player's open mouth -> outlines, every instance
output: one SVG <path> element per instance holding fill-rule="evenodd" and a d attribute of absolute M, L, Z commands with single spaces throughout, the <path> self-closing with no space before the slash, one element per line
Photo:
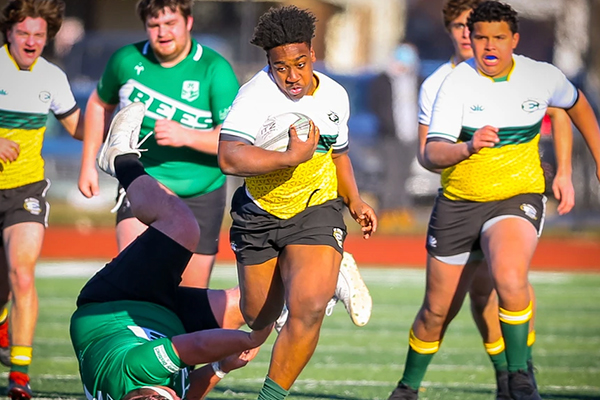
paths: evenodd
<path fill-rule="evenodd" d="M 496 65 L 498 62 L 498 57 L 494 55 L 487 55 L 483 57 L 483 61 L 485 65 L 490 66 Z"/>
<path fill-rule="evenodd" d="M 300 95 L 302 91 L 303 89 L 304 88 L 295 86 L 288 89 L 289 93 L 293 95 L 294 96 Z"/>
<path fill-rule="evenodd" d="M 24 49 L 24 52 L 28 55 L 34 55 L 36 52 L 36 50 L 34 49 Z"/>

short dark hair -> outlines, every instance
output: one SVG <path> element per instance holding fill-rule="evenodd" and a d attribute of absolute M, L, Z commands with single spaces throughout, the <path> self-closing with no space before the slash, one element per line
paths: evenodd
<path fill-rule="evenodd" d="M 0 27 L 5 43 L 8 43 L 7 36 L 9 31 L 14 25 L 23 21 L 28 17 L 35 18 L 41 18 L 45 20 L 47 24 L 47 40 L 53 39 L 61 27 L 64 15 L 65 5 L 64 0 L 10 0 L 2 10 L 0 17 Z"/>
<path fill-rule="evenodd" d="M 273 7 L 260 17 L 253 36 L 250 43 L 262 48 L 266 51 L 282 45 L 297 43 L 305 43 L 311 48 L 311 42 L 315 35 L 315 24 L 317 20 L 313 13 L 307 10 L 302 10 L 295 6 L 286 6 L 284 7 Z"/>
<path fill-rule="evenodd" d="M 186 18 L 192 15 L 193 0 L 140 0 L 137 4 L 136 9 L 139 17 L 144 25 L 149 17 L 157 17 L 165 8 L 169 8 L 174 13 L 178 11 Z"/>
<path fill-rule="evenodd" d="M 482 0 L 447 0 L 442 10 L 442 15 L 445 28 L 449 30 L 451 23 L 464 12 L 468 10 L 472 10 L 480 4 Z"/>
<path fill-rule="evenodd" d="M 474 24 L 478 22 L 507 22 L 512 33 L 518 33 L 518 14 L 511 6 L 503 2 L 490 0 L 491 1 L 485 1 L 475 8 L 468 18 L 467 25 L 470 31 L 473 32 Z"/>

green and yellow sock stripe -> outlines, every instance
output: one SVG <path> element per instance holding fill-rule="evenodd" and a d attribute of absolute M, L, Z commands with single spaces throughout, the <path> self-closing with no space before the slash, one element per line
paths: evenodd
<path fill-rule="evenodd" d="M 500 321 L 512 325 L 518 325 L 526 323 L 532 318 L 533 312 L 533 306 L 531 301 L 525 310 L 519 311 L 509 311 L 501 307 L 499 309 L 499 315 Z"/>
<path fill-rule="evenodd" d="M 491 343 L 484 343 L 485 348 L 487 353 L 491 356 L 493 356 L 499 354 L 505 350 L 505 344 L 504 339 L 505 338 L 501 337 L 496 341 Z"/>
<path fill-rule="evenodd" d="M 421 340 L 416 337 L 412 328 L 411 329 L 409 335 L 409 344 L 412 349 L 416 352 L 420 354 L 433 354 L 438 351 L 442 341 L 426 342 Z"/>

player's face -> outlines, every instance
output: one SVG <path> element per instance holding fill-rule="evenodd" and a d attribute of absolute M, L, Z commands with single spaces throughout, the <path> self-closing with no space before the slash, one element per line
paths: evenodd
<path fill-rule="evenodd" d="M 9 49 L 12 56 L 18 65 L 20 69 L 25 70 L 29 69 L 41 54 L 47 42 L 47 22 L 41 17 L 36 18 L 26 17 L 24 20 L 14 25 L 7 33 L 7 39 L 9 43 Z"/>
<path fill-rule="evenodd" d="M 507 22 L 502 21 L 500 22 L 478 22 L 474 24 L 474 28 L 471 34 L 471 42 L 476 63 L 479 69 L 488 76 L 496 78 L 500 78 L 509 74 L 513 64 L 513 51 L 517 46 L 519 39 L 519 33 L 513 34 Z"/>
<path fill-rule="evenodd" d="M 470 32 L 467 26 L 467 21 L 468 17 L 473 10 L 469 9 L 460 14 L 457 18 L 452 21 L 448 27 L 451 40 L 455 50 L 455 61 L 458 63 L 473 57 L 473 51 L 471 45 Z"/>
<path fill-rule="evenodd" d="M 157 17 L 148 17 L 146 21 L 146 30 L 151 47 L 159 62 L 164 63 L 176 63 L 184 59 L 189 52 L 191 44 L 191 31 L 193 23 L 193 19 L 191 16 L 186 18 L 178 11 L 173 13 L 170 8 L 166 7 Z"/>
<path fill-rule="evenodd" d="M 313 64 L 316 60 L 314 50 L 305 43 L 294 43 L 273 48 L 267 52 L 268 59 L 271 72 L 279 88 L 292 100 L 298 100 L 304 96 L 313 94 L 316 87 L 315 80 L 313 73 Z"/>

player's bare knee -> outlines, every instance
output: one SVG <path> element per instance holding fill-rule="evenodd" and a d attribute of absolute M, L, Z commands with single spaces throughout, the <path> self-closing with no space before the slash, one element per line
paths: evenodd
<path fill-rule="evenodd" d="M 449 314 L 449 310 L 446 308 L 433 305 L 426 305 L 422 307 L 419 315 L 425 325 L 429 328 L 437 328 L 441 329 L 445 324 Z"/>
<path fill-rule="evenodd" d="M 16 296 L 23 293 L 27 293 L 34 289 L 35 282 L 35 278 L 33 273 L 28 271 L 28 269 L 14 268 L 9 274 L 11 290 Z"/>

